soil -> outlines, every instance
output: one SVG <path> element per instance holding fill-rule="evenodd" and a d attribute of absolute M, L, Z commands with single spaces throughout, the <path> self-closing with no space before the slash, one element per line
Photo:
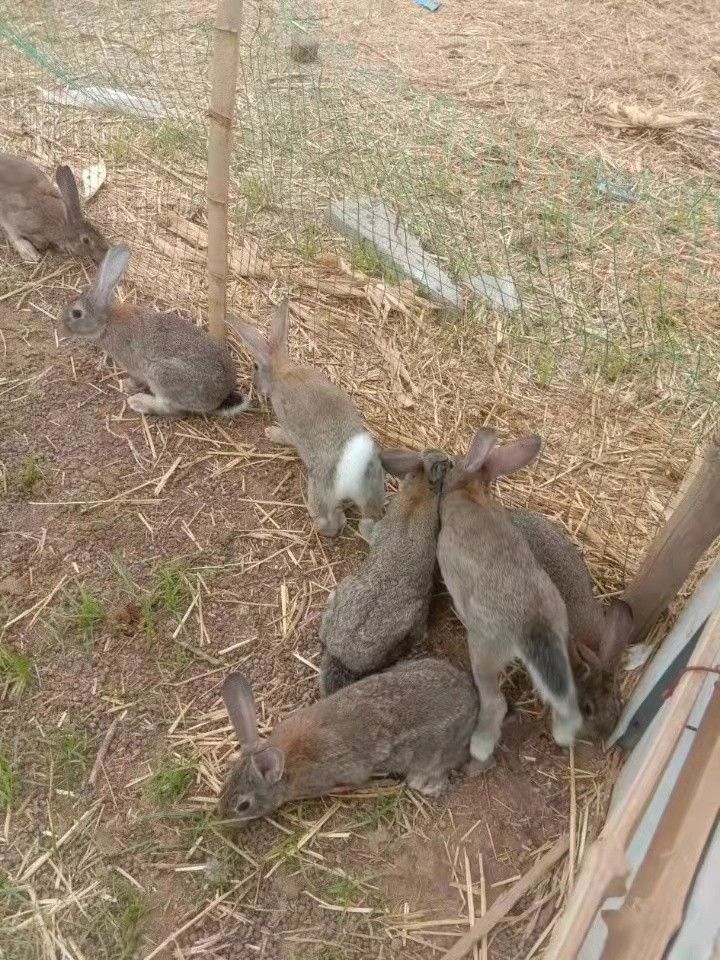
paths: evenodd
<path fill-rule="evenodd" d="M 218 694 L 225 673 L 241 665 L 254 684 L 264 726 L 316 697 L 317 625 L 325 594 L 365 553 L 353 518 L 336 544 L 315 537 L 303 504 L 303 470 L 288 450 L 271 446 L 264 433 L 270 417 L 257 408 L 233 421 L 190 419 L 142 421 L 125 407 L 116 372 L 90 347 L 60 339 L 48 310 L 4 308 L 0 453 L 5 487 L 0 508 L 0 613 L 6 626 L 1 643 L 32 658 L 33 685 L 21 696 L 0 699 L 0 746 L 15 768 L 17 787 L 0 853 L 3 868 L 15 881 L 44 849 L 52 856 L 29 880 L 38 899 L 66 895 L 56 887 L 60 874 L 74 891 L 97 883 L 85 906 L 91 922 L 73 905 L 63 907 L 55 932 L 82 945 L 84 956 L 135 956 L 114 950 L 98 919 L 116 895 L 114 885 L 129 875 L 145 906 L 136 953 L 143 957 L 220 895 L 225 898 L 177 938 L 179 955 L 237 958 L 432 956 L 466 925 L 465 854 L 477 888 L 481 855 L 489 901 L 504 888 L 491 886 L 524 872 L 537 849 L 567 829 L 570 802 L 567 754 L 557 748 L 522 675 L 510 674 L 506 690 L 516 708 L 506 723 L 497 765 L 485 774 L 459 774 L 439 802 L 420 801 L 393 785 L 374 785 L 354 796 L 307 802 L 228 836 L 215 821 L 214 798 L 234 745 Z M 430 632 L 431 648 L 466 663 L 462 632 L 445 597 L 436 598 Z M 63 788 L 54 747 L 56 735 L 72 729 L 88 739 L 81 778 Z M 155 772 L 180 758 L 193 770 L 187 792 L 164 804 L 150 790 Z M 102 603 L 103 615 L 90 630 L 77 623 L 77 595 L 82 586 Z M 158 597 L 158 570 L 180 569 L 181 602 L 163 607 Z M 575 764 L 590 781 L 606 767 L 600 751 L 579 746 Z M 86 779 L 111 721 L 121 716 L 94 788 Z M 493 957 L 516 956 L 519 935 L 509 928 L 494 940 Z M 88 812 L 90 825 L 59 850 L 47 845 Z M 457 921 L 403 935 L 399 917 Z M 293 844 L 333 803 L 337 806 L 321 829 L 298 850 Z M 62 307 L 62 289 L 43 301 Z"/>

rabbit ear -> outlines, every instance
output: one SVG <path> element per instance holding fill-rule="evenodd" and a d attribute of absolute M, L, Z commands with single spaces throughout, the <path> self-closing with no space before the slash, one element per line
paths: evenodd
<path fill-rule="evenodd" d="M 288 334 L 289 318 L 289 302 L 286 297 L 278 305 L 271 320 L 270 327 L 270 350 L 274 353 L 286 350 Z"/>
<path fill-rule="evenodd" d="M 422 455 L 414 451 L 403 448 L 389 448 L 380 451 L 380 458 L 383 468 L 392 475 L 397 477 L 401 477 L 417 469 L 422 464 Z"/>
<path fill-rule="evenodd" d="M 252 761 L 257 771 L 263 778 L 267 782 L 272 784 L 278 782 L 282 776 L 284 768 L 285 758 L 283 751 L 274 746 L 269 745 L 254 753 L 252 757 Z"/>
<path fill-rule="evenodd" d="M 240 742 L 244 744 L 253 744 L 259 740 L 256 718 L 256 710 L 251 686 L 248 680 L 240 673 L 231 673 L 223 683 L 222 694 L 223 700 Z"/>
<path fill-rule="evenodd" d="M 102 306 L 108 306 L 112 299 L 115 288 L 122 278 L 127 268 L 130 257 L 130 249 L 124 245 L 117 245 L 109 249 L 100 266 L 92 291 L 95 300 Z"/>
<path fill-rule="evenodd" d="M 480 470 L 484 465 L 497 439 L 495 431 L 490 428 L 482 428 L 476 433 L 464 462 L 464 466 L 467 471 L 473 472 Z"/>
<path fill-rule="evenodd" d="M 485 469 L 490 479 L 494 479 L 500 476 L 511 474 L 525 467 L 538 456 L 542 445 L 542 439 L 537 435 L 532 435 L 492 451 L 485 461 Z"/>
<path fill-rule="evenodd" d="M 266 340 L 257 328 L 249 324 L 243 322 L 231 315 L 227 315 L 227 320 L 229 324 L 236 333 L 250 349 L 254 356 L 261 362 L 268 363 L 270 358 L 270 346 Z"/>
<path fill-rule="evenodd" d="M 82 216 L 80 200 L 77 184 L 73 173 L 69 166 L 63 165 L 57 168 L 55 176 L 56 182 L 64 201 L 67 213 L 68 219 L 73 222 L 77 222 L 82 220 Z"/>

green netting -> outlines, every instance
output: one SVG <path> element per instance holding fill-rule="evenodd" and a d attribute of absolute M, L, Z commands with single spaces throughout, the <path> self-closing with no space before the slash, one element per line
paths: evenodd
<path fill-rule="evenodd" d="M 231 248 L 247 262 L 258 256 L 268 268 L 249 277 L 234 269 L 229 291 L 231 308 L 263 322 L 270 301 L 287 288 L 298 307 L 294 350 L 312 356 L 355 392 L 371 424 L 388 441 L 462 445 L 473 427 L 489 418 L 510 434 L 536 428 L 548 438 L 547 458 L 534 483 L 513 495 L 561 517 L 605 566 L 606 586 L 619 584 L 628 560 L 632 567 L 677 487 L 693 451 L 716 421 L 718 396 L 717 239 L 720 206 L 717 185 L 697 173 L 682 181 L 651 174 L 635 175 L 573 153 L 524 126 L 489 119 L 451 99 L 414 89 L 388 69 L 373 65 L 358 48 L 323 34 L 323 22 L 311 6 L 245 3 L 231 185 Z M 84 3 L 0 0 L 0 88 L 7 111 L 0 133 L 1 148 L 34 156 L 49 169 L 62 159 L 78 167 L 104 160 L 109 181 L 94 202 L 94 214 L 112 236 L 130 240 L 135 250 L 133 279 L 142 296 L 204 314 L 204 252 L 176 238 L 178 221 L 204 228 L 207 121 L 214 10 L 207 3 L 164 5 L 128 1 Z M 470 277 L 494 278 L 514 291 L 519 309 L 506 311 L 479 295 L 456 313 L 442 311 L 369 244 L 349 241 L 327 221 L 327 203 L 361 196 L 382 201 L 464 291 Z M 318 63 L 299 65 L 288 56 L 290 30 L 312 27 L 321 38 Z"/>

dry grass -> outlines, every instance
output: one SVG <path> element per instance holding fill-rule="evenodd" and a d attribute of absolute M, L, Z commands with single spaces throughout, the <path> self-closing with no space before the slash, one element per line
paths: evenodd
<path fill-rule="evenodd" d="M 0 591 L 0 649 L 34 661 L 40 690 L 28 682 L 10 698 L 13 677 L 0 676 L 9 725 L 0 745 L 0 853 L 9 873 L 0 883 L 0 921 L 7 958 L 172 957 L 437 957 L 561 834 L 570 834 L 571 854 L 478 948 L 479 957 L 519 960 L 540 955 L 607 799 L 618 760 L 589 753 L 567 757 L 548 747 L 536 703 L 517 669 L 506 678 L 521 724 L 497 770 L 476 784 L 454 784 L 446 804 L 431 804 L 390 784 L 297 806 L 238 836 L 228 835 L 211 813 L 234 743 L 217 691 L 224 673 L 240 666 L 254 678 L 263 728 L 315 696 L 316 623 L 328 592 L 362 552 L 351 531 L 336 545 L 319 541 L 307 520 L 296 460 L 262 439 L 262 413 L 232 426 L 197 420 L 169 424 L 135 419 L 122 406 L 115 372 L 38 330 L 88 278 L 84 268 L 53 257 L 27 270 L 3 249 L 0 306 L 32 310 L 0 344 L 13 369 L 0 388 L 14 419 L 1 479 L 16 508 L 1 576 L 22 576 L 21 589 Z M 378 5 L 355 23 L 339 3 L 328 3 L 324 28 L 343 42 L 324 46 L 322 71 L 289 69 L 268 9 L 248 5 L 234 182 L 233 310 L 263 324 L 273 301 L 287 290 L 293 303 L 292 350 L 350 388 L 368 423 L 385 442 L 463 450 L 474 428 L 489 421 L 506 437 L 537 430 L 547 438 L 541 463 L 500 490 L 507 503 L 530 505 L 558 519 L 581 545 L 603 596 L 621 589 L 667 509 L 697 446 L 717 418 L 717 250 L 711 144 L 705 123 L 648 134 L 599 133 L 599 115 L 649 120 L 611 107 L 618 98 L 587 80 L 572 110 L 569 105 L 599 8 L 563 6 L 548 45 L 548 6 L 490 5 L 477 26 L 461 4 L 445 4 L 442 15 Z M 199 3 L 172 14 L 176 35 L 150 9 L 141 21 L 101 6 L 104 27 L 71 48 L 45 36 L 55 56 L 70 49 L 79 73 L 98 84 L 113 77 L 167 103 L 173 114 L 161 127 L 102 114 L 88 116 L 39 102 L 34 85 L 48 81 L 6 50 L 0 147 L 34 155 L 49 169 L 61 157 L 79 165 L 104 157 L 111 173 L 92 210 L 110 235 L 131 240 L 135 254 L 125 295 L 180 305 L 198 320 L 204 309 L 204 126 L 207 22 L 211 4 Z M 380 192 L 457 277 L 480 270 L 513 274 L 524 303 L 512 318 L 480 306 L 451 320 L 383 265 L 333 234 L 322 218 L 327 198 L 340 192 Z M 710 116 L 714 80 L 708 65 L 703 88 L 679 76 L 663 110 Z M 638 46 L 635 25 L 650 22 L 632 6 L 617 11 L 611 38 Z M 77 428 L 76 435 L 42 422 L 37 404 L 50 395 Z M 622 82 L 633 102 L 660 106 L 628 68 Z M 679 30 L 674 51 L 689 70 L 704 62 Z M 86 471 L 87 449 L 107 450 L 103 471 Z M 57 657 L 73 682 L 65 687 L 48 665 Z M 591 65 L 606 74 L 610 41 Z M 410 26 L 397 31 L 392 18 L 413 14 Z M 68 525 L 75 537 L 67 548 L 57 530 Z M 628 188 L 638 199 L 627 204 L 612 195 Z M 89 731 L 80 762 L 76 730 Z M 441 107 L 423 86 L 448 94 Z M 577 46 L 573 70 L 561 54 Z"/>

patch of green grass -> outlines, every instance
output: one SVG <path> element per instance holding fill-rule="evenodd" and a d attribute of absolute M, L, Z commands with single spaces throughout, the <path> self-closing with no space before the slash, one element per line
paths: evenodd
<path fill-rule="evenodd" d="M 96 629 L 104 622 L 106 615 L 105 607 L 100 598 L 96 596 L 83 585 L 79 590 L 71 605 L 69 617 L 71 626 L 85 637 L 92 637 Z"/>
<path fill-rule="evenodd" d="M 50 741 L 55 779 L 59 786 L 66 789 L 74 789 L 81 783 L 89 765 L 90 753 L 90 743 L 86 732 L 73 729 L 57 730 Z"/>
<path fill-rule="evenodd" d="M 303 835 L 303 831 L 300 830 L 296 833 L 288 835 L 278 844 L 270 849 L 265 855 L 264 859 L 268 861 L 293 862 L 298 858 L 298 844 Z"/>
<path fill-rule="evenodd" d="M 22 888 L 13 884 L 9 877 L 0 874 L 0 911 L 11 913 L 15 911 L 22 905 L 27 903 L 27 898 Z"/>
<path fill-rule="evenodd" d="M 345 908 L 361 904 L 366 905 L 367 893 L 362 884 L 349 877 L 336 877 L 323 886 L 323 898 L 331 903 Z"/>
<path fill-rule="evenodd" d="M 12 292 L 22 285 L 23 281 L 23 269 L 4 262 L 2 271 L 0 274 L 0 295 L 3 296 Z"/>
<path fill-rule="evenodd" d="M 189 601 L 189 591 L 185 577 L 185 570 L 183 564 L 176 562 L 172 562 L 157 568 L 154 577 L 155 582 L 152 593 L 155 604 L 168 614 L 179 616 L 185 612 Z"/>
<path fill-rule="evenodd" d="M 376 829 L 382 826 L 393 826 L 398 819 L 403 803 L 403 796 L 401 791 L 397 791 L 379 795 L 370 809 L 361 813 L 358 820 L 351 829 L 360 829 L 365 828 Z"/>
<path fill-rule="evenodd" d="M 379 277 L 383 275 L 383 262 L 374 246 L 364 241 L 354 243 L 351 249 L 350 261 L 353 269 L 369 276 Z"/>
<path fill-rule="evenodd" d="M 550 350 L 544 350 L 537 358 L 535 373 L 536 382 L 545 387 L 549 386 L 552 381 L 556 367 L 556 361 L 554 353 Z"/>
<path fill-rule="evenodd" d="M 271 191 L 264 181 L 252 175 L 245 178 L 244 187 L 244 191 L 250 211 L 258 211 L 272 207 L 273 203 L 273 199 Z"/>
<path fill-rule="evenodd" d="M 304 228 L 298 242 L 297 247 L 299 255 L 306 260 L 311 261 L 317 258 L 321 251 L 321 240 L 318 232 L 315 226 L 311 224 Z"/>
<path fill-rule="evenodd" d="M 6 810 L 12 803 L 16 795 L 17 789 L 17 779 L 11 763 L 8 757 L 0 750 L 0 810 Z"/>
<path fill-rule="evenodd" d="M 154 154 L 161 159 L 167 161 L 176 158 L 178 154 L 188 150 L 193 141 L 192 131 L 188 128 L 172 122 L 165 121 L 155 130 L 151 144 Z"/>
<path fill-rule="evenodd" d="M 155 637 L 157 630 L 156 606 L 154 596 L 150 593 L 146 593 L 141 598 L 139 605 L 141 613 L 141 622 L 146 638 L 151 639 Z"/>
<path fill-rule="evenodd" d="M 107 145 L 107 152 L 114 162 L 118 165 L 124 165 L 131 161 L 133 154 L 133 150 L 131 141 L 124 137 L 118 137 Z"/>
<path fill-rule="evenodd" d="M 195 768 L 188 762 L 173 758 L 165 765 L 158 769 L 148 783 L 148 791 L 151 797 L 159 804 L 168 805 L 179 802 L 187 793 L 195 777 Z"/>
<path fill-rule="evenodd" d="M 37 487 L 44 479 L 39 463 L 39 459 L 35 454 L 27 457 L 21 462 L 16 474 L 16 485 L 21 494 L 25 496 L 29 496 L 35 491 Z"/>
<path fill-rule="evenodd" d="M 12 650 L 0 646 L 0 686 L 4 686 L 10 698 L 15 699 L 19 698 L 27 691 L 34 681 L 33 665 L 31 659 L 19 651 Z"/>
<path fill-rule="evenodd" d="M 623 353 L 622 349 L 616 345 L 608 344 L 606 349 L 592 355 L 586 361 L 586 371 L 593 376 L 598 375 L 609 384 L 614 384 L 624 376 L 634 372 L 640 363 L 637 354 L 630 355 Z"/>
<path fill-rule="evenodd" d="M 87 935 L 88 940 L 97 946 L 96 956 L 106 957 L 110 960 L 135 960 L 143 944 L 145 923 L 149 910 L 142 898 L 141 892 L 128 882 L 119 879 L 113 882 L 107 895 L 98 900 L 94 910 L 90 913 Z"/>

